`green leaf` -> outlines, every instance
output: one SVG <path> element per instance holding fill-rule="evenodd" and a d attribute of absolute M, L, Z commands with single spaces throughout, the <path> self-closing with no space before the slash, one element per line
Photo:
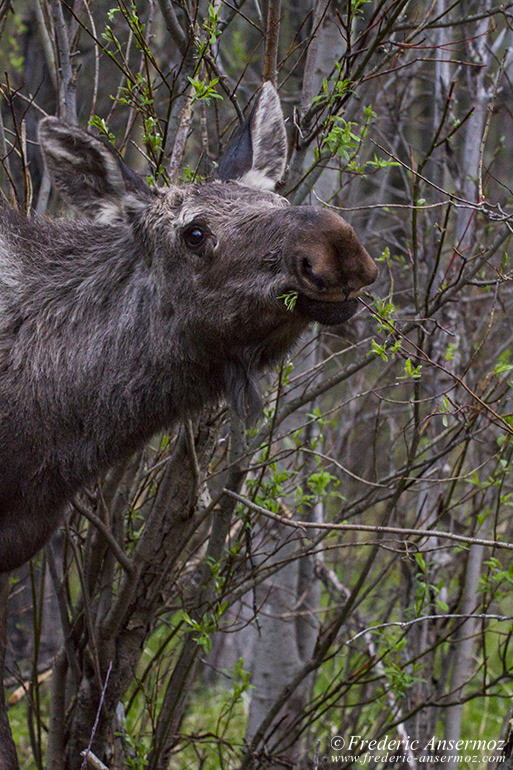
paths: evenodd
<path fill-rule="evenodd" d="M 297 291 L 293 291 L 295 292 L 286 293 L 277 297 L 277 299 L 284 301 L 285 306 L 288 311 L 292 312 L 294 309 L 299 295 Z"/>
<path fill-rule="evenodd" d="M 371 341 L 371 345 L 373 352 L 377 353 L 384 361 L 388 361 L 388 356 L 386 352 L 385 346 L 382 346 L 377 343 L 373 338 Z"/>

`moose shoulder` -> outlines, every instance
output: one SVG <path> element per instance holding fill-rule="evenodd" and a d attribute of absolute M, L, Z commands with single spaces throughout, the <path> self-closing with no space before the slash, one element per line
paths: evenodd
<path fill-rule="evenodd" d="M 240 414 L 251 411 L 257 398 L 252 375 L 277 359 L 291 346 L 311 319 L 330 325 L 344 321 L 355 312 L 354 292 L 376 279 L 376 267 L 348 224 L 332 212 L 306 207 L 293 207 L 272 191 L 286 164 L 286 138 L 277 92 L 268 84 L 262 88 L 249 119 L 234 137 L 219 168 L 219 181 L 153 191 L 116 160 L 100 141 L 83 131 L 51 117 L 41 122 L 39 137 L 42 151 L 55 188 L 84 215 L 81 220 L 28 220 L 4 206 L 0 210 L 0 572 L 10 571 L 32 557 L 53 533 L 66 503 L 87 482 L 141 445 L 155 432 L 226 394 Z M 299 295 L 293 312 L 287 309 L 280 297 L 290 291 Z"/>

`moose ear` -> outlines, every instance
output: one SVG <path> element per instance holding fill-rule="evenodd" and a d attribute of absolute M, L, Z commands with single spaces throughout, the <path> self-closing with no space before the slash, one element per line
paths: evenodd
<path fill-rule="evenodd" d="M 115 219 L 125 219 L 127 213 L 144 207 L 152 196 L 151 189 L 126 166 L 123 170 L 121 164 L 103 143 L 88 133 L 59 119 L 48 117 L 39 123 L 39 138 L 40 146 L 52 183 L 65 200 L 90 218 L 98 222 L 110 223 Z"/>
<path fill-rule="evenodd" d="M 237 131 L 228 144 L 218 169 L 218 177 L 225 181 L 234 179 L 248 186 L 269 190 L 273 190 L 276 184 L 283 176 L 287 158 L 287 138 L 283 115 L 277 91 L 270 82 L 266 82 L 262 87 L 249 117 Z"/>

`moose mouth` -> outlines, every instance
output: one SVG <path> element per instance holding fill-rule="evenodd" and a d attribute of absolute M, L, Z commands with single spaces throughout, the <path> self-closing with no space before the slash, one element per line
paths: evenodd
<path fill-rule="evenodd" d="M 337 301 L 315 300 L 303 294 L 299 294 L 295 306 L 295 310 L 301 315 L 311 321 L 316 321 L 326 326 L 343 324 L 355 314 L 358 308 L 358 300 L 353 298 L 343 301 Z"/>

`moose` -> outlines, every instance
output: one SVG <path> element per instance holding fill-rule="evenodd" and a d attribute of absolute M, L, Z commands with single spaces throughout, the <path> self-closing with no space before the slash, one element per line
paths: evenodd
<path fill-rule="evenodd" d="M 159 189 L 148 185 L 116 157 L 99 138 L 53 117 L 44 118 L 39 125 L 39 144 L 54 187 L 82 216 L 75 219 L 28 218 L 0 204 L 0 573 L 11 571 L 31 558 L 53 534 L 68 503 L 89 481 L 132 453 L 158 431 L 225 396 L 240 415 L 253 413 L 259 401 L 255 375 L 278 360 L 297 340 L 310 321 L 333 326 L 351 317 L 357 308 L 356 292 L 376 279 L 377 268 L 351 228 L 337 213 L 326 209 L 292 206 L 274 190 L 286 167 L 286 130 L 277 92 L 269 82 L 262 87 L 249 117 L 229 142 L 214 181 Z M 293 309 L 282 300 L 289 293 L 296 299 Z"/>

